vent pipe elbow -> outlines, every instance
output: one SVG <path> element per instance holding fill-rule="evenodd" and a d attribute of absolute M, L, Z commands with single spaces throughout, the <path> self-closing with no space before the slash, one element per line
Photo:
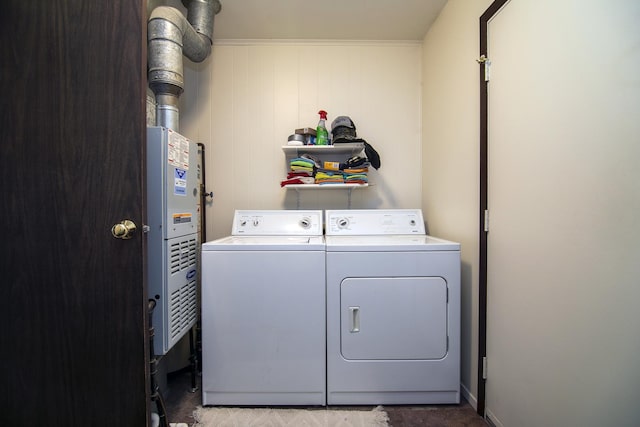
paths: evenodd
<path fill-rule="evenodd" d="M 183 0 L 183 4 L 188 8 L 188 15 L 187 19 L 178 9 L 166 6 L 157 7 L 152 11 L 148 24 L 148 73 L 149 85 L 156 98 L 156 124 L 178 131 L 179 127 L 178 99 L 184 90 L 183 61 L 183 54 L 193 62 L 202 62 L 211 54 L 214 16 L 222 9 L 219 0 Z"/>
<path fill-rule="evenodd" d="M 188 22 L 192 25 L 196 32 L 208 38 L 210 43 L 212 43 L 213 37 L 214 19 L 215 15 L 219 13 L 221 9 L 221 3 L 217 0 L 182 0 L 183 5 L 187 8 L 188 12 L 187 17 Z"/>

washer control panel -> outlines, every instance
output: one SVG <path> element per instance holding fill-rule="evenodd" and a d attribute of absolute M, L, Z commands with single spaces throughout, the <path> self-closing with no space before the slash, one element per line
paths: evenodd
<path fill-rule="evenodd" d="M 234 216 L 232 228 L 232 235 L 269 236 L 283 236 L 290 235 L 319 236 L 323 234 L 322 221 L 322 210 L 309 211 L 297 210 L 236 210 Z"/>
<path fill-rule="evenodd" d="M 325 214 L 326 235 L 425 235 L 425 228 L 421 209 L 389 209 L 385 210 L 371 209 L 365 210 L 327 210 Z"/>

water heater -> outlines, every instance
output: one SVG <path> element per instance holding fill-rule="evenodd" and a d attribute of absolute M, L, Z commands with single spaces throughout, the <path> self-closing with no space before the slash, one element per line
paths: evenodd
<path fill-rule="evenodd" d="M 153 315 L 154 337 L 154 354 L 164 355 L 196 324 L 198 311 L 199 257 L 200 244 L 198 234 L 200 203 L 201 158 L 198 145 L 177 132 L 164 127 L 147 127 L 147 202 L 148 282 L 149 298 L 157 300 Z"/>

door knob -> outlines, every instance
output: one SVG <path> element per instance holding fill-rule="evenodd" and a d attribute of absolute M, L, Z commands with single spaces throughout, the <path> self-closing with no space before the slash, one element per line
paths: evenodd
<path fill-rule="evenodd" d="M 114 225 L 111 230 L 113 237 L 120 239 L 128 239 L 132 238 L 135 231 L 136 231 L 136 227 L 135 223 L 129 220 L 124 220 L 119 223 Z"/>

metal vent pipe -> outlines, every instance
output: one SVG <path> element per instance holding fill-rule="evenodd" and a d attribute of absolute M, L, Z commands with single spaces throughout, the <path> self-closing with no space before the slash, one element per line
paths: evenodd
<path fill-rule="evenodd" d="M 179 132 L 179 117 L 178 100 L 184 89 L 183 65 L 182 54 L 194 62 L 202 62 L 210 55 L 212 45 L 214 17 L 222 9 L 219 0 L 181 0 L 187 10 L 187 18 L 177 9 L 166 6 L 159 6 L 153 10 L 148 22 L 148 74 L 149 86 L 156 97 L 156 124 Z"/>

